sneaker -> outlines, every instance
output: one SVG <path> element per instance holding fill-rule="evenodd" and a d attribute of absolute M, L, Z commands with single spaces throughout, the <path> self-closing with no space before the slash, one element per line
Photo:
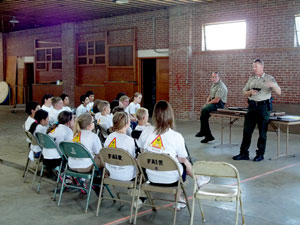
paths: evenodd
<path fill-rule="evenodd" d="M 201 139 L 201 143 L 209 143 L 207 142 L 212 141 L 216 139 L 212 136 L 210 137 L 205 137 L 202 141 Z"/>
<path fill-rule="evenodd" d="M 198 188 L 200 188 L 204 185 L 210 182 L 210 177 L 208 176 L 200 176 L 197 178 L 197 182 Z"/>
<path fill-rule="evenodd" d="M 200 131 L 194 135 L 196 136 L 194 137 L 202 137 L 206 135 L 202 132 Z"/>
<path fill-rule="evenodd" d="M 177 211 L 178 211 L 186 207 L 186 203 L 184 203 L 178 202 L 177 205 L 177 209 L 176 207 Z M 175 208 L 175 203 L 173 206 L 174 210 Z"/>
<path fill-rule="evenodd" d="M 140 199 L 136 200 L 138 201 L 134 201 L 134 206 L 133 204 L 134 208 L 136 208 L 136 204 L 137 204 L 137 208 L 140 209 L 142 207 L 143 203 L 144 202 Z"/>

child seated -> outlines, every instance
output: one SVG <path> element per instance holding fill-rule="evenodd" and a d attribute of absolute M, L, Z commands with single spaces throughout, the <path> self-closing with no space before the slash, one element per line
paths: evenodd
<path fill-rule="evenodd" d="M 95 164 L 100 168 L 102 167 L 100 158 L 98 154 L 99 154 L 101 148 L 101 144 L 99 139 L 97 135 L 91 131 L 94 129 L 94 122 L 92 117 L 89 113 L 85 113 L 76 118 L 74 126 L 74 136 L 73 141 L 76 142 L 83 144 L 94 158 Z M 70 157 L 68 160 L 68 164 L 71 169 L 78 172 L 90 172 L 94 166 L 91 160 L 86 158 L 81 159 L 77 159 Z"/>
<path fill-rule="evenodd" d="M 112 114 L 109 112 L 111 112 L 110 105 L 108 101 L 101 101 L 98 105 L 99 112 L 95 114 L 95 118 L 98 124 L 100 124 L 105 130 L 106 131 L 113 126 Z"/>
<path fill-rule="evenodd" d="M 62 113 L 63 107 L 63 102 L 61 98 L 59 97 L 53 97 L 52 100 L 52 107 L 49 113 L 49 125 L 51 126 L 56 123 L 58 122 L 58 116 L 61 111 Z"/>
<path fill-rule="evenodd" d="M 81 97 L 80 95 L 80 100 L 81 104 L 76 110 L 76 117 L 78 117 L 83 114 L 89 112 L 87 105 L 89 104 L 89 99 L 86 95 L 82 95 Z"/>
<path fill-rule="evenodd" d="M 67 111 L 72 112 L 71 108 L 69 106 L 69 96 L 65 94 L 61 94 L 60 97 L 62 99 L 63 103 L 63 111 Z"/>
<path fill-rule="evenodd" d="M 25 130 L 27 130 L 28 131 L 33 122 L 35 122 L 34 116 L 35 116 L 36 111 L 40 109 L 40 107 L 38 103 L 36 102 L 29 102 L 26 104 L 26 108 L 25 110 L 28 115 L 29 115 L 25 122 L 24 126 Z"/>
<path fill-rule="evenodd" d="M 41 133 L 46 134 L 48 126 L 49 121 L 48 112 L 42 109 L 36 111 L 34 118 L 35 120 L 30 127 L 29 131 L 34 137 L 37 132 Z M 34 158 L 39 158 L 40 154 L 42 149 L 37 145 L 33 145 L 33 144 L 30 146 L 31 150 L 29 154 L 29 157 L 33 162 Z"/>
<path fill-rule="evenodd" d="M 126 151 L 130 153 L 134 158 L 135 156 L 135 146 L 134 139 L 126 135 L 126 131 L 130 125 L 130 120 L 128 114 L 124 112 L 116 112 L 113 117 L 113 127 L 115 132 L 111 133 L 107 138 L 104 144 L 104 147 L 115 148 L 121 148 Z M 110 174 L 110 178 L 118 180 L 127 181 L 131 180 L 135 178 L 136 172 L 134 166 L 113 166 L 108 164 L 106 167 L 108 170 Z"/>
<path fill-rule="evenodd" d="M 52 100 L 53 96 L 50 94 L 45 94 L 42 99 L 42 103 L 41 105 L 43 106 L 40 108 L 48 112 L 49 113 L 52 107 Z"/>
<path fill-rule="evenodd" d="M 73 137 L 73 133 L 72 131 L 74 124 L 74 122 L 72 112 L 64 111 L 62 111 L 58 116 L 58 125 L 53 126 L 49 134 L 49 136 L 53 138 L 58 147 L 62 141 L 72 141 Z M 44 158 L 43 162 L 46 167 L 46 168 L 50 170 L 55 168 L 60 165 L 61 161 L 61 157 L 57 150 L 55 149 L 51 149 L 43 148 L 43 149 L 42 153 Z"/>
<path fill-rule="evenodd" d="M 88 110 L 88 111 L 92 111 L 94 103 L 94 92 L 92 91 L 88 91 L 87 90 L 86 95 L 89 99 L 89 102 L 87 106 Z"/>
<path fill-rule="evenodd" d="M 142 131 L 147 127 L 145 126 L 149 126 L 152 125 L 148 122 L 149 116 L 148 110 L 145 108 L 142 107 L 140 108 L 136 111 L 136 116 L 138 121 L 138 125 L 136 126 L 135 130 Z"/>

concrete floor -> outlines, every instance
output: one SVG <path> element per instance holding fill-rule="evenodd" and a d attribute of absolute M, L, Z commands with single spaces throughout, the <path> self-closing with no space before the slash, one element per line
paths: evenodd
<path fill-rule="evenodd" d="M 97 200 L 96 195 L 92 193 L 90 206 L 87 214 L 84 214 L 85 198 L 76 191 L 65 192 L 60 207 L 51 198 L 55 183 L 49 179 L 43 179 L 40 194 L 30 188 L 32 176 L 30 173 L 26 183 L 23 183 L 22 174 L 26 160 L 27 146 L 22 128 L 26 116 L 23 112 L 12 113 L 0 108 L 0 185 L 1 189 L 0 196 L 0 225 L 21 225 L 37 224 L 41 225 L 68 224 L 86 224 L 91 225 L 98 224 L 128 224 L 129 207 L 125 205 L 120 211 L 118 205 L 113 205 L 111 201 L 103 201 L 99 218 L 95 216 Z M 300 197 L 299 193 L 300 187 L 300 154 L 299 150 L 300 140 L 300 134 L 290 134 L 290 152 L 294 153 L 297 157 L 284 157 L 273 160 L 267 160 L 276 154 L 276 136 L 275 132 L 269 132 L 265 160 L 261 162 L 245 161 L 233 161 L 231 157 L 239 152 L 239 146 L 228 148 L 214 148 L 220 141 L 220 124 L 211 124 L 216 140 L 209 144 L 201 144 L 199 138 L 193 137 L 199 127 L 199 121 L 177 121 L 177 130 L 182 133 L 194 161 L 199 160 L 209 160 L 229 162 L 237 167 L 241 177 L 246 225 L 290 225 L 300 224 Z M 235 203 L 203 202 L 206 219 L 205 225 L 223 225 L 234 224 Z M 171 224 L 172 211 L 160 210 L 155 213 L 147 212 L 138 218 L 137 224 L 154 225 Z M 187 209 L 182 209 L 177 216 L 177 224 L 189 224 L 189 215 Z M 240 144 L 242 136 L 242 127 L 237 125 L 233 127 L 233 135 L 232 142 Z M 257 137 L 257 129 L 253 136 L 253 141 L 250 154 L 252 159 L 255 154 L 255 148 Z M 202 224 L 199 213 L 199 209 L 196 204 L 195 224 Z M 189 197 L 191 195 L 192 181 L 187 185 Z M 285 139 L 283 134 L 281 148 L 284 149 Z M 229 135 L 225 132 L 225 142 Z M 150 208 L 144 207 L 140 211 L 144 211 Z"/>

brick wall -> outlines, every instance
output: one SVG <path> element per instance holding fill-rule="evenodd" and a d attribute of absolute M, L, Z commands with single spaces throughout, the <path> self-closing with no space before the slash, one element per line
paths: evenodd
<path fill-rule="evenodd" d="M 204 104 L 209 93 L 209 88 L 211 84 L 210 75 L 211 71 L 220 71 L 222 79 L 227 85 L 229 90 L 227 106 L 246 106 L 246 99 L 242 94 L 242 89 L 252 73 L 252 67 L 251 63 L 254 58 L 262 58 L 265 62 L 265 72 L 274 76 L 282 89 L 282 96 L 278 96 L 274 95 L 275 103 L 300 104 L 300 49 L 294 47 L 294 16 L 300 12 L 300 2 L 295 0 L 286 1 L 284 0 L 273 0 L 269 1 L 263 0 L 252 1 L 248 0 L 235 0 L 233 1 L 222 1 L 200 4 L 196 7 L 174 7 L 169 10 L 170 24 L 169 28 L 170 64 L 170 101 L 174 108 L 177 118 L 199 119 L 201 106 Z M 206 52 L 201 51 L 202 35 L 202 24 L 229 21 L 234 20 L 246 20 L 247 24 L 247 45 L 245 50 L 215 51 Z M 191 55 L 188 48 L 191 48 Z"/>

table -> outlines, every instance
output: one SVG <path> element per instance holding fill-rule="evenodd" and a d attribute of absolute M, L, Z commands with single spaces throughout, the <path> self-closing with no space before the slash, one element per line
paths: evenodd
<path fill-rule="evenodd" d="M 270 160 L 276 158 L 284 156 L 290 156 L 295 157 L 295 155 L 289 155 L 288 153 L 289 137 L 289 127 L 295 125 L 299 125 L 300 123 L 300 116 L 287 115 L 281 116 L 276 116 L 276 113 L 275 116 L 270 117 L 269 123 L 272 128 L 276 131 L 277 137 L 277 155 L 274 157 L 270 158 Z M 211 116 L 221 118 L 221 144 L 213 147 L 217 148 L 228 147 L 238 146 L 238 144 L 232 144 L 231 141 L 231 132 L 232 126 L 236 121 L 245 117 L 246 111 L 242 111 L 225 109 L 218 109 L 218 111 L 210 112 Z M 287 126 L 286 127 L 286 149 L 284 154 L 280 154 L 280 139 L 281 125 Z M 223 143 L 224 124 L 224 118 L 229 118 L 229 141 L 228 145 Z"/>

